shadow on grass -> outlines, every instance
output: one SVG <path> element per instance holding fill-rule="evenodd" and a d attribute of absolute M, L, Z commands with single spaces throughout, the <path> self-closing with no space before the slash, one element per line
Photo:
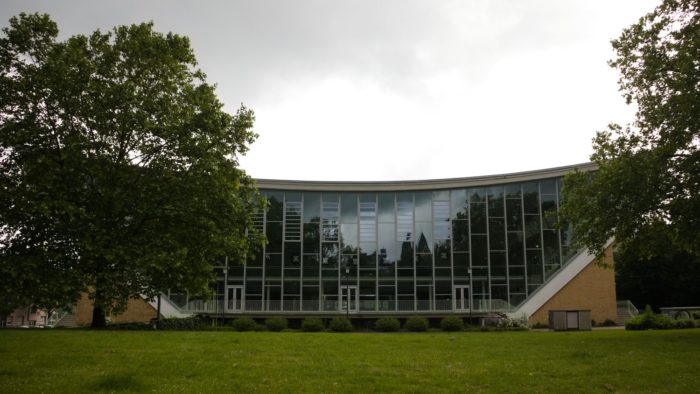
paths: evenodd
<path fill-rule="evenodd" d="M 99 377 L 96 382 L 91 385 L 91 388 L 97 391 L 117 392 L 118 391 L 146 391 L 147 387 L 140 381 L 127 373 L 117 373 L 115 374 L 111 374 Z"/>

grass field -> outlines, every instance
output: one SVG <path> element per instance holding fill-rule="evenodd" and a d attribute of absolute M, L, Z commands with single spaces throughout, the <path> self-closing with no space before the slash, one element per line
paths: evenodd
<path fill-rule="evenodd" d="M 635 332 L 616 330 L 558 333 L 545 332 L 397 333 L 388 334 L 368 333 L 338 334 L 329 333 L 88 331 L 80 330 L 26 330 L 0 330 L 0 392 L 206 392 L 229 393 L 265 392 L 346 392 L 361 393 L 384 392 L 630 392 L 698 392 L 700 388 L 700 329 Z"/>

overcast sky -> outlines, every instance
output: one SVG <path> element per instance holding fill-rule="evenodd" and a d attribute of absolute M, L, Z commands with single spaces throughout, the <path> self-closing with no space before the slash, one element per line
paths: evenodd
<path fill-rule="evenodd" d="M 529 1 L 506 0 L 496 1 L 218 1 L 1 1 L 0 6 L 3 27 L 11 16 L 23 12 L 48 12 L 58 24 L 62 37 L 151 20 L 157 29 L 189 36 L 201 67 L 231 113 L 242 103 L 256 111 L 256 131 L 260 136 L 240 163 L 255 178 L 323 180 L 399 180 L 461 177 L 514 172 L 588 162 L 593 135 L 611 122 L 632 121 L 634 109 L 625 104 L 617 89 L 617 71 L 606 66 L 613 54 L 609 41 L 659 2 L 643 0 Z"/>

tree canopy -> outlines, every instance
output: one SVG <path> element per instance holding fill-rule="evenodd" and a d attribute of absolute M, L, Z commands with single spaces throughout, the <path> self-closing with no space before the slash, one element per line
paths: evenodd
<path fill-rule="evenodd" d="M 226 255 L 232 262 L 242 261 L 251 246 L 259 244 L 263 237 L 252 228 L 251 212 L 262 203 L 252 180 L 238 166 L 238 159 L 255 139 L 253 112 L 242 105 L 235 115 L 225 113 L 212 85 L 207 83 L 186 37 L 154 31 L 152 23 L 116 27 L 112 31 L 78 35 L 59 42 L 57 26 L 48 15 L 24 14 L 11 18 L 0 40 L 0 297 L 19 296 L 22 301 L 41 304 L 73 303 L 81 292 L 87 291 L 97 307 L 93 325 L 103 325 L 104 311 L 125 309 L 127 299 L 143 294 L 151 297 L 168 287 L 204 295 L 212 278 L 212 262 Z"/>
<path fill-rule="evenodd" d="M 564 178 L 562 218 L 573 225 L 574 242 L 600 254 L 608 239 L 612 237 L 620 244 L 632 242 L 653 229 L 663 228 L 669 235 L 667 239 L 679 249 L 696 256 L 700 254 L 700 3 L 696 0 L 665 0 L 657 8 L 623 31 L 620 37 L 611 42 L 616 55 L 608 64 L 620 71 L 619 87 L 628 104 L 636 104 L 636 121 L 627 125 L 610 124 L 607 130 L 598 132 L 593 142 L 594 152 L 590 159 L 598 165 L 598 170 L 590 173 L 574 173 Z M 653 254 L 653 243 L 637 243 L 648 256 Z"/>

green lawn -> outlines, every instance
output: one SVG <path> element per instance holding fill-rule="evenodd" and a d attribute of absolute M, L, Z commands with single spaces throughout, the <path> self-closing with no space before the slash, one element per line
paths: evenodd
<path fill-rule="evenodd" d="M 206 392 L 229 393 L 264 392 L 424 392 L 698 392 L 700 388 L 700 329 L 636 332 L 618 330 L 562 333 L 538 332 L 401 333 L 395 334 L 361 333 L 346 334 L 285 332 L 281 333 L 98 331 L 74 330 L 26 330 L 0 330 L 0 392 Z"/>

